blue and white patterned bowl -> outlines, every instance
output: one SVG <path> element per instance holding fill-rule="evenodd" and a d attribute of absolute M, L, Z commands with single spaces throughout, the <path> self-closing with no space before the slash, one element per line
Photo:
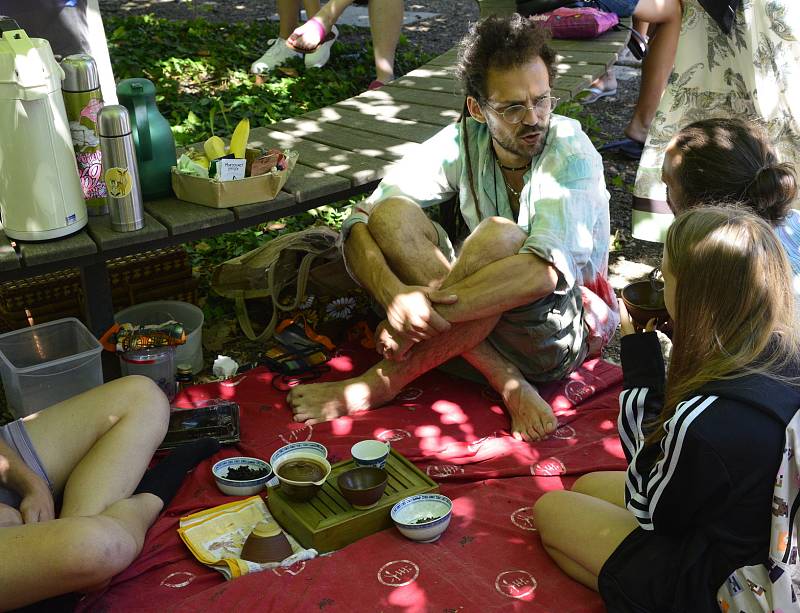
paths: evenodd
<path fill-rule="evenodd" d="M 240 496 L 248 496 L 256 494 L 263 490 L 266 484 L 273 476 L 272 468 L 266 461 L 250 457 L 233 457 L 218 461 L 212 467 L 212 473 L 219 489 L 227 495 Z M 265 476 L 256 479 L 241 481 L 234 480 L 226 478 L 229 469 L 246 466 L 252 469 L 266 468 L 268 472 Z"/>
<path fill-rule="evenodd" d="M 270 459 L 270 463 L 274 468 L 286 454 L 298 452 L 304 452 L 320 456 L 323 459 L 327 459 L 328 453 L 327 448 L 323 445 L 319 443 L 311 441 L 303 441 L 288 444 L 281 447 L 273 453 Z"/>
<path fill-rule="evenodd" d="M 424 543 L 435 542 L 447 528 L 450 522 L 452 513 L 452 502 L 448 497 L 437 494 L 420 494 L 405 498 L 394 505 L 391 511 L 391 516 L 398 529 L 403 535 L 412 540 Z M 420 521 L 427 518 L 434 518 L 427 521 Z"/>

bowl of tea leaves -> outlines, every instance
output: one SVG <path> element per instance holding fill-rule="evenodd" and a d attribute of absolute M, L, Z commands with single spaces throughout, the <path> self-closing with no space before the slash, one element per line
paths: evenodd
<path fill-rule="evenodd" d="M 263 490 L 266 484 L 273 476 L 273 471 L 269 463 L 257 458 L 240 456 L 221 460 L 212 465 L 212 473 L 219 489 L 227 495 L 242 496 L 248 496 L 256 494 Z"/>

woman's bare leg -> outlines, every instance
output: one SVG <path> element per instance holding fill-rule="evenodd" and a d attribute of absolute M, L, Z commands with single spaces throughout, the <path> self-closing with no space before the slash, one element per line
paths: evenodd
<path fill-rule="evenodd" d="M 395 54 L 402 26 L 403 16 L 403 0 L 382 0 L 378 3 L 374 0 L 369 3 L 369 17 L 373 43 L 377 80 L 387 84 L 394 79 L 394 72 Z"/>
<path fill-rule="evenodd" d="M 545 549 L 564 572 L 577 581 L 594 590 L 598 589 L 597 580 L 602 567 L 618 546 L 638 525 L 632 514 L 616 505 L 604 500 L 573 491 L 552 491 L 543 495 L 534 506 L 534 520 Z"/>
<path fill-rule="evenodd" d="M 642 76 L 638 101 L 632 118 L 624 133 L 633 140 L 644 143 L 673 67 L 679 38 L 682 14 L 679 0 L 639 0 L 634 13 L 635 18 L 657 26 L 654 36 L 650 39 L 648 52 L 642 64 Z"/>
<path fill-rule="evenodd" d="M 146 531 L 155 520 L 162 508 L 162 500 L 152 494 L 142 493 L 115 503 L 98 515 L 91 517 L 73 517 L 0 529 L 0 550 L 5 561 L 0 572 L 0 610 L 12 609 L 65 593 L 87 590 L 102 585 L 130 565 L 142 549 Z"/>
<path fill-rule="evenodd" d="M 122 378 L 93 389 L 25 418 L 25 427 L 57 494 L 64 491 L 61 517 L 99 515 L 115 502 L 129 497 L 137 486 L 155 451 L 166 433 L 169 417 L 169 405 L 165 396 L 154 382 L 146 377 L 132 376 Z"/>

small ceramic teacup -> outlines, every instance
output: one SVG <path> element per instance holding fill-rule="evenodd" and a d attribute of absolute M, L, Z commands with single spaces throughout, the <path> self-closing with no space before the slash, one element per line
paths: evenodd
<path fill-rule="evenodd" d="M 351 454 L 355 462 L 355 465 L 359 467 L 371 467 L 384 468 L 390 452 L 390 444 L 377 440 L 362 440 L 351 447 Z"/>

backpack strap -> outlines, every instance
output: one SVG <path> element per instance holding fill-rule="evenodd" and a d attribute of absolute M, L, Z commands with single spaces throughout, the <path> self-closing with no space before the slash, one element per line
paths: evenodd
<path fill-rule="evenodd" d="M 270 321 L 266 327 L 260 334 L 255 334 L 244 297 L 240 295 L 235 298 L 235 310 L 242 330 L 247 338 L 252 341 L 263 341 L 273 336 L 278 320 L 278 311 L 293 311 L 298 307 L 305 295 L 311 266 L 316 258 L 328 252 L 321 253 L 309 251 L 302 258 L 295 281 L 297 286 L 294 298 L 288 306 L 280 304 L 278 298 L 285 285 L 285 279 L 280 278 L 277 272 L 277 261 L 266 270 L 268 294 L 271 298 L 272 313 Z"/>

